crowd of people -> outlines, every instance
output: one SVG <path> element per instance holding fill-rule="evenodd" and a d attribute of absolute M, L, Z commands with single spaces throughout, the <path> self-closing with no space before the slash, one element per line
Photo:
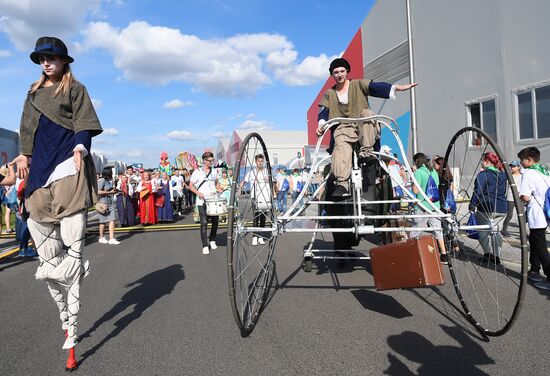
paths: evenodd
<path fill-rule="evenodd" d="M 503 238 L 511 235 L 509 229 L 516 208 L 511 186 L 508 182 L 502 160 L 493 152 L 485 152 L 482 156 L 480 170 L 476 176 L 468 208 L 474 225 L 497 225 L 499 231 L 495 233 L 490 230 L 477 230 L 475 236 L 479 241 L 482 251 L 481 262 L 502 265 L 501 254 Z M 526 147 L 518 153 L 518 159 L 509 163 L 514 183 L 521 201 L 520 212 L 526 215 L 529 232 L 528 239 L 530 249 L 528 279 L 538 288 L 550 291 L 550 255 L 546 245 L 547 221 L 544 211 L 545 194 L 550 188 L 550 171 L 540 163 L 540 151 L 535 147 Z M 454 211 L 449 206 L 449 191 L 456 196 L 452 189 L 453 177 L 450 170 L 443 170 L 444 157 L 436 156 L 432 159 L 424 153 L 418 153 L 413 156 L 413 164 L 414 177 L 425 194 L 429 195 L 430 189 L 429 182 L 432 178 L 438 192 L 436 201 L 431 204 L 445 212 Z M 391 162 L 387 159 L 395 197 L 408 197 L 401 187 L 411 187 L 415 198 L 419 200 L 419 204 L 431 211 L 431 206 L 418 188 L 411 184 L 405 170 L 394 158 Z M 419 228 L 432 227 L 440 227 L 440 220 L 436 218 L 414 218 L 412 225 Z M 436 239 L 440 249 L 442 262 L 447 263 L 447 253 L 442 231 L 435 231 L 433 235 Z M 421 236 L 421 231 L 416 232 L 412 231 L 410 237 Z M 415 211 L 419 213 L 425 211 L 415 204 Z M 382 147 L 382 151 L 389 155 L 390 149 Z M 541 275 L 541 268 L 547 278 Z"/>
<path fill-rule="evenodd" d="M 219 217 L 207 211 L 207 200 L 215 195 L 228 201 L 233 177 L 231 169 L 216 169 L 212 152 L 202 154 L 202 165 L 193 171 L 169 169 L 166 156 L 158 170 L 150 171 L 129 166 L 124 173 L 114 176 L 112 168 L 106 168 L 96 177 L 90 151 L 92 139 L 103 131 L 85 86 L 73 78 L 70 65 L 74 61 L 62 40 L 52 37 L 40 37 L 30 56 L 31 61 L 41 67 L 40 77 L 31 86 L 25 101 L 20 128 L 21 154 L 13 160 L 6 171 L 0 171 L 0 185 L 13 187 L 3 192 L 6 231 L 10 231 L 10 210 L 17 213 L 16 231 L 21 242 L 21 256 L 33 256 L 38 252 L 40 260 L 35 277 L 46 282 L 49 293 L 57 306 L 65 335 L 64 349 L 70 350 L 66 368 L 73 371 L 78 366 L 74 357 L 74 347 L 76 343 L 80 285 L 89 272 L 91 266 L 82 256 L 89 209 L 94 203 L 99 216 L 99 242 L 112 245 L 120 244 L 114 235 L 116 221 L 122 226 L 153 225 L 159 222 L 171 222 L 194 208 L 198 214 L 203 255 L 217 248 L 216 239 Z M 550 181 L 550 173 L 540 163 L 540 152 L 534 146 L 523 150 L 518 154 L 519 160 L 511 163 L 521 199 L 525 203 L 529 228 L 530 260 L 529 278 L 538 288 L 550 290 L 550 255 L 546 247 L 546 222 L 541 203 Z M 329 71 L 335 82 L 335 86 L 327 90 L 320 103 L 318 136 L 325 132 L 324 124 L 331 119 L 342 117 L 369 117 L 373 115 L 368 105 L 368 97 L 394 98 L 396 93 L 414 88 L 417 84 L 396 85 L 368 80 L 349 80 L 350 64 L 342 57 L 331 62 Z M 254 227 L 265 227 L 267 210 L 271 210 L 275 196 L 275 210 L 286 213 L 288 198 L 295 204 L 301 193 L 315 195 L 321 182 L 321 176 L 316 171 L 305 192 L 307 171 L 278 169 L 274 176 L 275 188 L 265 189 L 271 172 L 266 172 L 263 154 L 255 155 L 256 166 L 246 173 L 242 182 L 249 183 L 254 205 Z M 335 186 L 333 198 L 348 196 L 353 146 L 359 144 L 359 159 L 361 163 L 372 164 L 374 150 L 378 150 L 389 157 L 392 149 L 384 145 L 379 150 L 380 127 L 372 118 L 363 122 L 344 124 L 331 129 L 331 170 Z M 495 153 L 483 154 L 483 170 L 477 176 L 469 208 L 479 224 L 486 224 L 489 217 L 504 216 L 502 235 L 507 236 L 513 213 L 512 202 L 502 165 Z M 451 185 L 453 177 L 442 169 L 442 157 L 418 153 L 413 157 L 414 176 L 422 189 L 412 188 L 420 204 L 428 204 L 424 195 L 434 183 L 440 200 L 429 203 L 447 210 L 444 200 Z M 396 158 L 382 158 L 387 163 L 394 197 L 404 196 L 410 179 Z M 480 229 L 479 239 L 486 261 L 499 264 L 502 239 Z M 437 226 L 435 219 L 417 219 L 413 225 L 420 227 Z M 443 263 L 446 259 L 446 249 L 441 232 L 436 232 Z M 265 240 L 260 233 L 255 233 L 251 245 L 264 245 Z M 31 234 L 36 250 L 28 245 Z M 210 234 L 206 234 L 208 221 L 212 223 Z M 542 267 L 547 279 L 539 273 Z"/>

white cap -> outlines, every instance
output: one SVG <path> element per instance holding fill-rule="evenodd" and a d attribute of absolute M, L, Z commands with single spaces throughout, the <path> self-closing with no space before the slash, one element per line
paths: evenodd
<path fill-rule="evenodd" d="M 387 145 L 382 145 L 380 149 L 380 152 L 387 155 L 391 155 L 391 153 L 392 149 Z"/>

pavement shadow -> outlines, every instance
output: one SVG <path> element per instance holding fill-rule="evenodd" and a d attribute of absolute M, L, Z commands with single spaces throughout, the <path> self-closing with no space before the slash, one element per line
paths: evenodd
<path fill-rule="evenodd" d="M 268 269 L 269 273 L 266 280 L 266 287 L 262 296 L 262 304 L 258 312 L 257 320 L 259 320 L 260 316 L 270 303 L 274 297 L 278 288 L 279 284 L 277 273 L 276 261 L 271 260 L 272 267 Z M 248 337 L 251 333 L 251 331 L 241 331 L 241 337 Z"/>
<path fill-rule="evenodd" d="M 0 272 L 19 265 L 37 260 L 36 258 L 26 257 L 11 257 L 11 258 L 7 260 L 0 263 Z"/>
<path fill-rule="evenodd" d="M 219 246 L 227 246 L 227 232 L 225 231 L 223 232 L 218 232 L 216 238 L 216 244 Z"/>
<path fill-rule="evenodd" d="M 470 317 L 465 314 L 464 311 L 452 302 L 443 294 L 439 288 L 433 286 L 425 288 L 421 290 L 422 292 L 426 291 L 428 292 L 425 296 L 415 289 L 406 289 L 452 323 L 457 327 L 458 327 L 472 337 L 484 342 L 489 342 L 489 337 L 478 331 L 472 331 L 471 327 L 475 327 L 472 322 Z"/>
<path fill-rule="evenodd" d="M 115 327 L 105 338 L 81 355 L 80 363 L 96 352 L 110 340 L 115 337 L 133 322 L 138 319 L 141 315 L 159 299 L 166 295 L 171 294 L 177 283 L 186 278 L 181 264 L 175 264 L 148 274 L 141 278 L 125 286 L 128 287 L 136 286 L 121 297 L 121 300 L 98 320 L 84 333 L 79 338 L 79 342 L 88 337 L 102 325 L 112 320 L 119 314 L 125 311 L 129 306 L 133 306 L 133 310 L 118 320 L 113 325 Z"/>
<path fill-rule="evenodd" d="M 288 288 L 291 289 L 332 289 L 336 291 L 343 290 L 361 289 L 366 290 L 371 289 L 375 289 L 374 285 L 367 286 L 347 285 L 342 285 L 338 277 L 338 273 L 331 273 L 332 281 L 332 285 L 313 285 L 309 284 L 295 285 L 291 284 L 292 280 L 295 278 L 298 273 L 302 272 L 303 267 L 300 265 L 292 272 L 281 282 L 276 284 L 275 290 Z"/>
<path fill-rule="evenodd" d="M 488 356 L 484 349 L 467 335 L 460 328 L 440 325 L 441 329 L 458 343 L 458 346 L 442 345 L 436 345 L 417 333 L 409 331 L 388 337 L 387 341 L 390 349 L 410 361 L 421 364 L 416 371 L 412 371 L 394 354 L 388 352 L 389 367 L 383 373 L 392 376 L 415 375 L 461 375 L 478 376 L 483 375 L 488 376 L 489 374 L 481 370 L 476 366 L 494 364 L 494 360 Z"/>
<path fill-rule="evenodd" d="M 408 310 L 395 299 L 393 297 L 378 292 L 361 289 L 350 291 L 354 296 L 365 309 L 398 319 L 414 316 Z"/>

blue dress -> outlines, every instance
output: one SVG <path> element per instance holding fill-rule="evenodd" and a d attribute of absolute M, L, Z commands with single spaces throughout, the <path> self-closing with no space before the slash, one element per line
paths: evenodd
<path fill-rule="evenodd" d="M 161 186 L 158 188 L 157 193 L 158 196 L 164 195 L 165 200 L 164 201 L 164 207 L 157 207 L 158 221 L 172 221 L 174 220 L 173 216 L 173 212 L 170 199 L 170 191 L 169 182 L 167 184 L 161 181 Z"/>

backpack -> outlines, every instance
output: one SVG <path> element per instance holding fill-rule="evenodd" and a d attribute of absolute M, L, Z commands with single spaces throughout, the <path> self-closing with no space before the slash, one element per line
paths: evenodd
<path fill-rule="evenodd" d="M 283 182 L 280 190 L 283 192 L 287 192 L 289 189 L 289 183 L 287 179 L 285 178 Z"/>
<path fill-rule="evenodd" d="M 475 213 L 471 212 L 470 211 L 470 215 L 466 224 L 466 226 L 477 226 L 478 224 L 477 219 L 476 221 Z M 479 240 L 479 234 L 477 230 L 466 230 L 467 236 L 469 238 Z"/>
<path fill-rule="evenodd" d="M 456 213 L 457 206 L 456 203 L 453 192 L 449 189 L 448 188 L 446 195 L 444 203 L 444 209 L 451 213 Z"/>
<path fill-rule="evenodd" d="M 550 224 L 550 186 L 545 193 L 545 198 L 544 202 L 543 207 L 544 214 L 547 222 L 548 223 Z"/>
<path fill-rule="evenodd" d="M 304 184 L 302 181 L 298 181 L 297 184 L 297 192 L 300 193 L 302 191 Z"/>
<path fill-rule="evenodd" d="M 428 180 L 425 192 L 427 196 L 430 200 L 432 202 L 438 202 L 440 199 L 439 190 L 437 185 L 432 175 L 430 174 L 428 178 Z"/>

